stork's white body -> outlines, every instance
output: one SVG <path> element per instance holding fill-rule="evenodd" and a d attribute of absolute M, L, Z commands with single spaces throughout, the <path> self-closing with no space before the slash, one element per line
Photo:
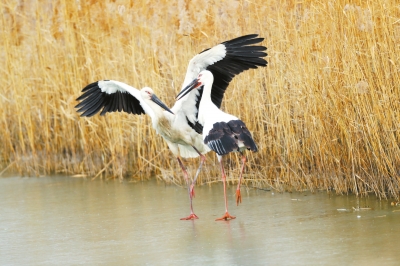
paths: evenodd
<path fill-rule="evenodd" d="M 193 148 L 194 145 L 200 153 L 204 154 L 210 151 L 209 147 L 203 143 L 202 136 L 192 129 L 188 124 L 185 117 L 185 112 L 190 111 L 190 105 L 181 104 L 185 101 L 178 101 L 171 110 L 172 110 L 174 114 L 166 111 L 146 97 L 141 92 L 151 88 L 145 87 L 140 91 L 133 87 L 122 82 L 111 80 L 105 80 L 101 81 L 98 81 L 98 86 L 103 93 L 112 94 L 117 92 L 128 93 L 136 98 L 139 102 L 145 113 L 151 117 L 152 125 L 156 132 L 164 138 L 175 157 L 192 158 L 200 156 Z M 187 106 L 187 109 L 182 108 Z"/>
<path fill-rule="evenodd" d="M 204 87 L 204 91 L 203 94 L 202 99 L 199 106 L 199 112 L 198 117 L 199 121 L 203 126 L 203 141 L 207 136 L 208 132 L 212 129 L 214 124 L 220 122 L 228 122 L 234 120 L 239 120 L 236 116 L 226 113 L 221 110 L 212 102 L 210 97 L 211 87 L 213 80 L 212 75 Z"/>
<path fill-rule="evenodd" d="M 169 148 L 175 156 L 175 157 L 180 156 L 184 158 L 194 158 L 200 155 L 195 151 L 193 147 L 195 147 L 201 154 L 205 154 L 210 150 L 208 146 L 204 144 L 202 136 L 192 129 L 188 124 L 183 122 L 182 116 L 173 115 L 167 112 L 163 111 L 163 115 L 152 118 L 152 123 L 157 133 L 161 135 L 165 140 Z"/>

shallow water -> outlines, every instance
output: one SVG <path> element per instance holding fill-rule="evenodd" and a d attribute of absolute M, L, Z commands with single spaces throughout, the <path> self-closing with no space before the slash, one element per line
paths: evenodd
<path fill-rule="evenodd" d="M 65 177 L 47 177 L 43 178 L 0 178 L 0 265 L 74 265 L 78 264 L 101 265 L 245 265 L 399 265 L 400 259 L 399 237 L 400 233 L 400 207 L 393 206 L 387 201 L 380 201 L 373 197 L 358 199 L 353 196 L 330 196 L 325 192 L 282 193 L 242 188 L 243 203 L 239 206 L 234 205 L 235 186 L 229 187 L 230 214 L 238 216 L 235 220 L 219 222 L 213 221 L 224 213 L 222 184 L 196 187 L 195 212 L 201 219 L 193 221 L 180 221 L 179 218 L 189 215 L 187 190 L 172 185 L 168 186 L 152 181 L 137 183 L 98 180 L 94 181 Z M 353 207 L 368 207 L 373 209 L 354 212 Z"/>

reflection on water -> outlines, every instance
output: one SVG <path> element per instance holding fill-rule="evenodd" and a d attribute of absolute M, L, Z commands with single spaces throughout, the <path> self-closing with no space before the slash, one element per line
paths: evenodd
<path fill-rule="evenodd" d="M 324 192 L 313 194 L 309 192 L 280 194 L 276 192 L 242 188 L 243 203 L 238 207 L 234 204 L 235 186 L 229 187 L 230 213 L 237 216 L 235 220 L 224 222 L 213 221 L 224 213 L 222 185 L 196 187 L 194 210 L 201 219 L 193 221 L 182 221 L 178 219 L 189 214 L 189 208 L 186 189 L 158 184 L 154 181 L 139 183 L 120 183 L 116 181 L 93 181 L 63 177 L 46 178 L 0 178 L 0 265 L 71 265 L 80 264 L 131 265 L 135 264 L 166 265 L 210 264 L 231 265 L 370 265 L 398 265 L 400 254 L 398 239 L 400 235 L 400 207 L 391 205 L 386 201 L 378 201 L 373 197 L 358 200 L 352 196 L 329 196 Z M 352 207 L 369 207 L 373 210 L 354 211 Z"/>

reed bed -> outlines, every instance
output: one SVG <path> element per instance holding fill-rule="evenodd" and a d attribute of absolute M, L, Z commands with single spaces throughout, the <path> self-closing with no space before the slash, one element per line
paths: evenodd
<path fill-rule="evenodd" d="M 244 34 L 257 33 L 266 38 L 263 44 L 268 47 L 268 67 L 261 69 L 248 71 L 235 78 L 225 95 L 223 109 L 241 118 L 252 131 L 259 148 L 259 153 L 250 154 L 244 180 L 249 186 L 270 187 L 279 190 L 333 190 L 337 193 L 374 194 L 381 198 L 400 197 L 400 112 L 400 5 L 395 0 L 365 1 L 279 1 L 275 0 L 231 1 L 165 1 L 64 1 L 28 1 L 6 0 L 1 2 L 0 61 L 0 122 L 1 134 L 0 157 L 0 174 L 10 172 L 28 175 L 63 173 L 94 177 L 144 178 L 151 175 L 178 184 L 182 183 L 180 169 L 166 145 L 151 127 L 149 117 L 116 113 L 81 119 L 74 108 L 81 89 L 89 83 L 102 79 L 119 80 L 139 88 L 151 86 L 160 98 L 171 107 L 179 90 L 190 58 L 199 52 L 218 43 Z M 210 153 L 199 182 L 216 182 L 221 178 L 214 154 Z M 237 182 L 240 161 L 236 155 L 227 156 L 229 182 Z M 199 161 L 189 158 L 186 163 L 193 174 Z"/>

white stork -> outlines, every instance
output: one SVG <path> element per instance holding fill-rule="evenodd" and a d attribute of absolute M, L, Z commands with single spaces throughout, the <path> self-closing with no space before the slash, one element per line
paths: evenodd
<path fill-rule="evenodd" d="M 190 201 L 191 214 L 187 217 L 181 219 L 188 220 L 199 218 L 193 213 L 192 201 L 194 194 L 194 184 L 205 160 L 204 154 L 211 150 L 203 142 L 201 135 L 202 127 L 197 121 L 198 99 L 202 98 L 198 90 L 187 94 L 175 103 L 171 109 L 175 116 L 163 110 L 158 106 L 148 104 L 142 97 L 138 90 L 124 83 L 111 80 L 101 80 L 88 85 L 82 90 L 83 94 L 77 99 L 80 103 L 76 106 L 78 112 L 84 112 L 80 115 L 90 117 L 101 111 L 100 115 L 104 115 L 108 112 L 122 111 L 134 114 L 149 113 L 154 128 L 165 140 L 168 146 L 178 161 L 187 183 Z M 210 70 L 216 79 L 212 86 L 211 97 L 216 106 L 220 107 L 226 88 L 235 75 L 249 69 L 255 69 L 259 66 L 267 66 L 267 61 L 262 58 L 266 56 L 266 47 L 253 45 L 261 42 L 265 38 L 258 38 L 258 34 L 251 34 L 230 40 L 205 50 L 191 59 L 189 63 L 185 79 L 182 86 L 182 91 L 202 70 Z M 190 185 L 187 171 L 180 158 L 192 158 L 201 156 L 200 165 L 193 180 Z"/>
<path fill-rule="evenodd" d="M 213 74 L 209 71 L 206 70 L 201 72 L 196 79 L 177 95 L 177 99 L 179 100 L 192 90 L 203 90 L 202 97 L 198 106 L 198 121 L 203 127 L 203 139 L 205 144 L 211 149 L 216 152 L 220 165 L 224 189 L 225 213 L 222 217 L 216 220 L 224 220 L 233 219 L 236 217 L 229 214 L 226 193 L 226 177 L 222 161 L 222 156 L 235 151 L 239 152 L 241 154 L 243 163 L 241 168 L 238 186 L 236 192 L 236 200 L 237 206 L 241 200 L 240 185 L 245 164 L 246 158 L 242 152 L 247 149 L 255 152 L 257 151 L 257 147 L 249 131 L 243 121 L 236 117 L 220 110 L 213 102 L 211 96 L 212 87 L 214 79 Z"/>

